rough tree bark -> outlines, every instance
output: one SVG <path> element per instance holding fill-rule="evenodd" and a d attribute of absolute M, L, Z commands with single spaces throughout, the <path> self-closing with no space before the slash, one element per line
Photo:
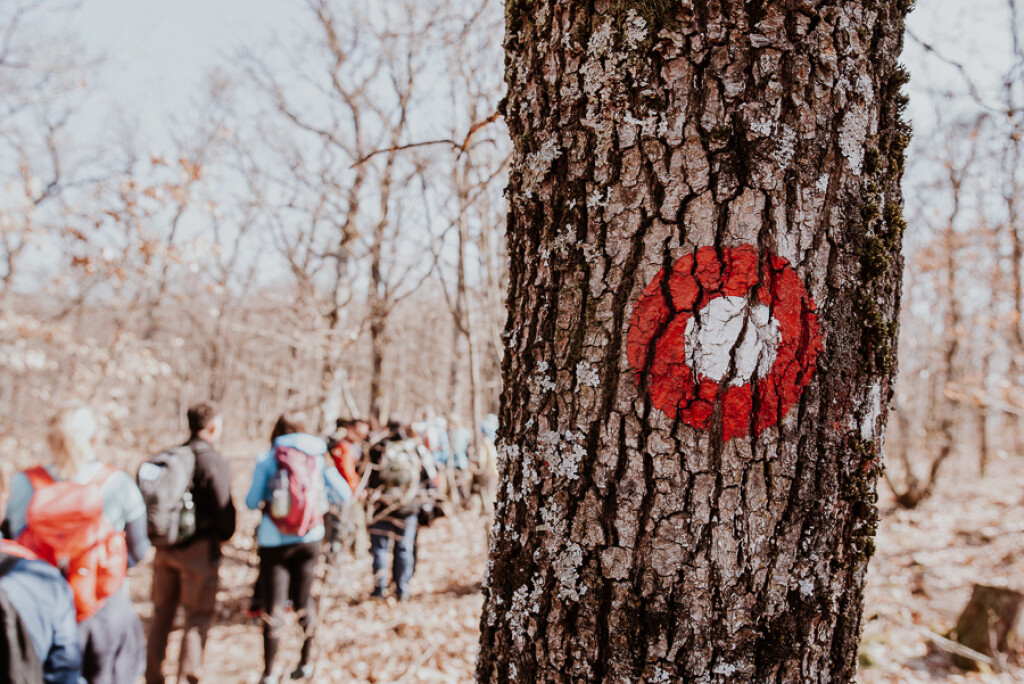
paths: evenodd
<path fill-rule="evenodd" d="M 899 183 L 910 130 L 900 120 L 906 74 L 898 65 L 907 0 L 583 2 L 576 0 L 509 0 L 506 6 L 506 117 L 515 148 L 508 192 L 509 307 L 501 416 L 501 490 L 491 542 L 477 677 L 485 682 L 841 682 L 854 677 L 865 571 L 873 549 L 878 461 L 894 372 L 903 226 Z"/>

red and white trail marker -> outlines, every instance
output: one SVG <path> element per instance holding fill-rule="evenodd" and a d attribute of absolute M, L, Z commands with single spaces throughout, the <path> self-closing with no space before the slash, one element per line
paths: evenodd
<path fill-rule="evenodd" d="M 771 254 L 761 262 L 754 246 L 746 245 L 730 248 L 703 247 L 675 261 L 670 274 L 660 271 L 643 291 L 634 308 L 627 340 L 627 357 L 639 386 L 646 387 L 654 407 L 698 429 L 709 429 L 717 401 L 721 403 L 723 440 L 758 432 L 778 422 L 794 404 L 812 376 L 822 346 L 815 305 L 799 277 L 786 260 Z"/>

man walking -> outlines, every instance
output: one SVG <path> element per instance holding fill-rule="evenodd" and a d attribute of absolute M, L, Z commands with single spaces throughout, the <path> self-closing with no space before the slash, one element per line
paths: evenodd
<path fill-rule="evenodd" d="M 185 609 L 185 620 L 179 660 L 177 682 L 194 684 L 200 680 L 203 653 L 209 629 L 214 619 L 219 578 L 220 546 L 235 533 L 236 511 L 230 495 L 230 465 L 214 448 L 221 435 L 223 422 L 219 409 L 206 402 L 189 407 L 187 415 L 191 435 L 186 445 L 194 453 L 195 462 L 190 493 L 194 507 L 195 529 L 186 539 L 171 546 L 158 548 L 154 560 L 154 573 L 152 585 L 153 616 L 148 635 L 146 684 L 165 684 L 162 668 L 168 639 L 179 604 Z"/>
<path fill-rule="evenodd" d="M 395 598 L 402 602 L 409 598 L 410 584 L 415 568 L 416 542 L 419 513 L 429 514 L 433 510 L 437 471 L 430 452 L 411 435 L 409 429 L 399 420 L 393 419 L 388 422 L 389 435 L 370 449 L 371 473 L 368 484 L 372 490 L 369 527 L 374 579 L 374 589 L 370 598 L 381 600 L 385 598 L 390 583 L 395 584 Z M 393 549 L 391 583 L 388 578 L 388 562 Z"/>

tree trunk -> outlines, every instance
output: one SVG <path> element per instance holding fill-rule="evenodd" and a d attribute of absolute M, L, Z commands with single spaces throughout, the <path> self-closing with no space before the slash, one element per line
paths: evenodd
<path fill-rule="evenodd" d="M 1015 630 L 1024 602 L 1024 594 L 1006 588 L 981 585 L 974 585 L 971 598 L 959 617 L 951 638 L 964 645 L 983 654 L 998 658 L 1014 651 L 1016 646 Z M 975 669 L 977 662 L 955 654 L 952 661 L 959 667 L 966 669 Z"/>
<path fill-rule="evenodd" d="M 371 420 L 379 421 L 383 419 L 382 410 L 382 398 L 384 330 L 384 320 L 376 318 L 370 323 L 371 358 L 370 402 L 368 416 Z"/>
<path fill-rule="evenodd" d="M 1021 160 L 1021 139 L 1024 135 L 1024 126 L 1015 119 L 1007 150 L 1008 162 L 1006 166 L 1007 189 L 1005 193 L 1005 200 L 1007 211 L 1007 227 L 1011 238 L 1012 256 L 1013 293 L 1015 314 L 1012 331 L 1011 378 L 1018 388 L 1024 375 L 1024 240 L 1022 240 L 1018 205 L 1021 188 L 1018 179 L 1018 170 Z M 1019 418 L 1014 418 L 1012 437 L 1018 454 L 1024 447 L 1024 428 Z"/>
<path fill-rule="evenodd" d="M 890 0 L 641 3 L 510 0 L 506 6 L 506 117 L 515 148 L 510 174 L 508 236 L 510 275 L 501 411 L 501 491 L 492 534 L 477 677 L 485 682 L 846 682 L 854 676 L 866 566 L 873 549 L 878 458 L 894 373 L 903 225 L 899 185 L 909 130 L 900 120 L 906 74 L 897 67 L 906 1 Z"/>
<path fill-rule="evenodd" d="M 451 358 L 450 358 L 446 413 L 450 416 L 459 415 L 461 407 L 460 399 L 462 392 L 462 356 L 460 352 L 460 346 L 463 336 L 459 326 L 453 322 L 451 329 Z"/>

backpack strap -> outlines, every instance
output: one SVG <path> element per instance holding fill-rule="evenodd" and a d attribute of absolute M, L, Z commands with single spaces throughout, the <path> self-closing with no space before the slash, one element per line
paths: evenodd
<path fill-rule="evenodd" d="M 42 466 L 37 466 L 23 471 L 34 491 L 38 491 L 55 483 L 55 480 L 46 468 Z"/>
<path fill-rule="evenodd" d="M 42 466 L 37 466 L 23 471 L 35 491 L 46 487 L 55 483 L 55 480 L 46 468 Z M 117 470 L 108 464 L 104 464 L 94 476 L 88 482 L 93 483 L 103 486 L 106 482 Z"/>
<path fill-rule="evenodd" d="M 100 487 L 104 486 L 107 481 L 113 474 L 117 472 L 117 469 L 105 463 L 100 470 L 92 477 L 89 483 L 99 485 Z"/>
<path fill-rule="evenodd" d="M 0 539 L 0 557 L 6 556 L 20 558 L 26 560 L 39 560 L 38 556 L 29 549 L 14 541 L 5 539 Z"/>

